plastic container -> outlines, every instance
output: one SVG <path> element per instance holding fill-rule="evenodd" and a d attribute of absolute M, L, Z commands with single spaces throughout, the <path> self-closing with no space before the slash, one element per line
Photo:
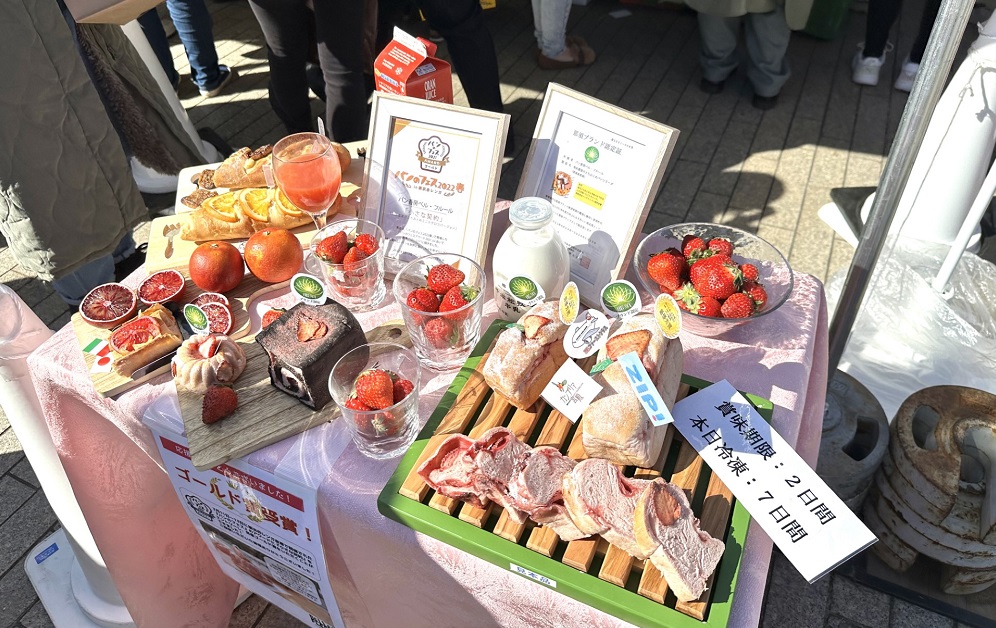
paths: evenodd
<path fill-rule="evenodd" d="M 493 281 L 496 303 L 503 318 L 515 321 L 531 307 L 549 297 L 558 297 L 569 279 L 570 269 L 568 253 L 553 224 L 553 207 L 548 200 L 537 197 L 524 197 L 515 201 L 509 209 L 509 216 L 512 224 L 503 235 L 496 248 L 493 261 Z"/>

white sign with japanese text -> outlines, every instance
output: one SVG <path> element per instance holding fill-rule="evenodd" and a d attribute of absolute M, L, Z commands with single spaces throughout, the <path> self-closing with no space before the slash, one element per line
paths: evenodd
<path fill-rule="evenodd" d="M 153 432 L 166 470 L 181 502 L 226 575 L 305 623 L 322 628 L 345 628 L 328 579 L 317 517 L 317 491 L 235 460 L 206 471 L 197 471 L 191 462 L 184 437 Z"/>
<path fill-rule="evenodd" d="M 681 400 L 673 408 L 674 423 L 682 435 L 727 486 L 788 559 L 811 584 L 840 564 L 877 541 L 875 536 L 733 386 L 724 380 Z"/>
<path fill-rule="evenodd" d="M 572 360 L 567 360 L 554 375 L 541 394 L 542 398 L 572 422 L 576 422 L 583 412 L 601 391 L 603 387 L 586 373 Z"/>

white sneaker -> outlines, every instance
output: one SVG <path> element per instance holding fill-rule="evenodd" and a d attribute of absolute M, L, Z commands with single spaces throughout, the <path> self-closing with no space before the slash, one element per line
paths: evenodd
<path fill-rule="evenodd" d="M 865 57 L 863 53 L 863 44 L 859 45 L 859 49 L 852 61 L 852 81 L 860 85 L 873 86 L 878 85 L 881 68 L 885 62 L 886 56 L 893 48 L 891 43 L 887 43 L 881 57 Z"/>
<path fill-rule="evenodd" d="M 894 88 L 901 91 L 909 93 L 911 90 L 919 68 L 919 64 L 910 61 L 908 57 L 903 64 L 902 69 L 894 84 Z"/>

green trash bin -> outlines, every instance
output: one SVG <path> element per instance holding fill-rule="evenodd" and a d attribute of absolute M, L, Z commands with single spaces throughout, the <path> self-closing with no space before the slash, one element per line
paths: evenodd
<path fill-rule="evenodd" d="M 803 32 L 815 37 L 828 40 L 835 39 L 840 33 L 848 18 L 851 6 L 852 0 L 812 0 L 810 12 Z M 792 4 L 792 0 L 787 4 Z"/>

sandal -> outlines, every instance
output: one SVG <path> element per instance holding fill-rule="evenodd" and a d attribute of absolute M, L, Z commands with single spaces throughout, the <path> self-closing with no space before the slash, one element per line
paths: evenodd
<path fill-rule="evenodd" d="M 573 68 L 591 65 L 595 60 L 596 56 L 594 52 L 590 47 L 579 45 L 573 42 L 568 42 L 568 49 L 571 53 L 572 59 L 568 60 L 560 60 L 547 57 L 540 52 L 537 52 L 536 60 L 540 68 L 547 70 L 557 70 Z"/>

